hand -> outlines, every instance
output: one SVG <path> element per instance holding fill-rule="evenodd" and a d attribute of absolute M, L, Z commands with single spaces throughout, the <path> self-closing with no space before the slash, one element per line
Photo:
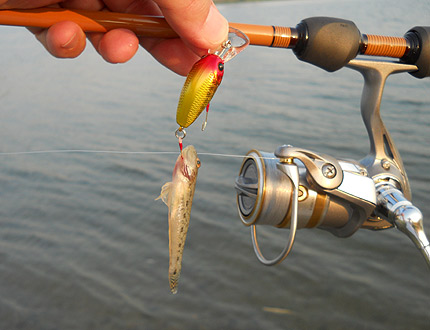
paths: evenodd
<path fill-rule="evenodd" d="M 173 29 L 177 32 L 180 38 L 171 39 L 139 38 L 132 32 L 126 29 L 117 29 L 104 33 L 90 33 L 86 36 L 79 26 L 73 22 L 67 21 L 58 23 L 47 29 L 30 29 L 38 39 L 52 55 L 62 58 L 72 58 L 81 54 L 85 47 L 87 37 L 103 58 L 110 63 L 123 63 L 132 58 L 137 51 L 139 43 L 162 64 L 181 75 L 186 75 L 193 64 L 210 49 L 217 48 L 227 38 L 228 28 L 228 21 L 220 14 L 211 0 L 148 0 L 144 1 L 128 0 L 64 0 L 12 0 L 6 1 L 0 0 L 0 9 L 23 8 L 32 8 L 48 6 L 59 6 L 70 9 L 103 10 L 136 14 L 157 15 L 164 16 Z"/>

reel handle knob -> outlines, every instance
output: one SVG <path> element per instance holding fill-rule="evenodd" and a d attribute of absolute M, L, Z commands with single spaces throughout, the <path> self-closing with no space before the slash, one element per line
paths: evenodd
<path fill-rule="evenodd" d="M 408 236 L 419 250 L 422 254 L 426 261 L 428 266 L 430 267 L 430 244 L 424 231 L 423 224 L 423 216 L 420 210 L 404 197 L 403 193 L 391 183 L 387 182 L 382 182 L 376 185 L 378 206 L 378 211 L 399 230 Z"/>
<path fill-rule="evenodd" d="M 425 234 L 423 226 L 423 216 L 420 210 L 411 204 L 412 205 L 404 205 L 397 207 L 393 213 L 393 217 L 394 223 L 397 229 L 404 233 L 411 239 L 422 254 L 426 261 L 428 266 L 430 267 L 430 244 Z"/>

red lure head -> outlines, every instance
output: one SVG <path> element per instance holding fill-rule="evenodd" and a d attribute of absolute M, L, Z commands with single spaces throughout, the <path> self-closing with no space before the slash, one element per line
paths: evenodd
<path fill-rule="evenodd" d="M 223 77 L 224 71 L 224 60 L 218 56 L 213 54 L 208 54 L 198 61 L 198 63 L 201 62 L 201 66 L 206 69 L 203 70 L 210 72 L 213 72 L 216 78 L 217 86 L 221 83 Z"/>

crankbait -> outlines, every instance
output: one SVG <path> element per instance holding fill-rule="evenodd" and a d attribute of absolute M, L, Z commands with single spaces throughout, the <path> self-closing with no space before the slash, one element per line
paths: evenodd
<path fill-rule="evenodd" d="M 209 104 L 222 80 L 224 73 L 224 64 L 235 56 L 246 47 L 250 43 L 248 37 L 237 29 L 230 28 L 228 38 L 216 51 L 204 56 L 194 64 L 187 77 L 181 92 L 177 109 L 176 120 L 179 126 L 180 126 L 176 132 L 177 137 L 184 138 L 186 133 L 184 129 L 192 124 L 206 107 L 206 118 L 201 130 L 204 130 L 206 125 Z"/>
<path fill-rule="evenodd" d="M 186 80 L 182 89 L 177 109 L 176 121 L 181 127 L 185 128 L 189 126 L 194 122 L 204 109 L 209 107 L 209 103 L 221 82 L 224 74 L 224 60 L 216 54 L 208 54 L 195 63 L 187 76 Z"/>

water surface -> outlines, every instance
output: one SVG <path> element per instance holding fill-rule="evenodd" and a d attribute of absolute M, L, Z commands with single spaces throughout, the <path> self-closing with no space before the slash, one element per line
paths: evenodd
<path fill-rule="evenodd" d="M 361 230 L 348 239 L 341 239 L 321 230 L 300 230 L 293 251 L 284 264 L 268 268 L 258 262 L 252 251 L 249 229 L 243 226 L 237 216 L 233 183 L 241 163 L 241 158 L 201 156 L 202 164 L 199 175 L 178 294 L 170 295 L 167 277 L 168 260 L 167 209 L 161 201 L 154 201 L 163 183 L 170 179 L 176 155 L 68 153 L 0 156 L 0 329 L 426 329 L 430 323 L 430 274 L 422 258 L 407 237 L 394 230 L 375 232 Z M 176 151 L 177 143 L 174 137 L 176 104 L 184 79 L 163 68 L 142 50 L 132 61 L 123 65 L 107 65 L 90 47 L 76 60 L 61 60 L 50 57 L 25 29 L 1 27 L 0 34 L 3 64 L 0 74 L 0 152 L 58 149 L 81 149 L 135 151 Z M 212 103 L 207 130 L 202 134 L 199 129 L 202 118 L 188 131 L 186 143 L 195 145 L 198 151 L 242 155 L 253 148 L 270 152 L 285 143 L 345 158 L 361 159 L 368 151 L 368 140 L 359 112 L 362 77 L 347 68 L 331 74 L 298 60 L 290 50 L 250 47 L 227 65 L 224 80 Z M 295 26 L 302 18 L 324 15 L 353 20 L 363 33 L 401 36 L 415 25 L 428 25 L 429 1 L 346 1 L 314 0 L 227 4 L 218 7 L 230 21 L 274 25 Z M 424 213 L 426 230 L 430 234 L 430 174 L 427 167 L 430 151 L 430 79 L 418 80 L 406 73 L 389 78 L 383 97 L 382 114 L 401 154 L 411 183 L 415 203 Z M 274 253 L 280 249 L 288 232 L 274 229 L 261 235 L 265 249 Z"/>

